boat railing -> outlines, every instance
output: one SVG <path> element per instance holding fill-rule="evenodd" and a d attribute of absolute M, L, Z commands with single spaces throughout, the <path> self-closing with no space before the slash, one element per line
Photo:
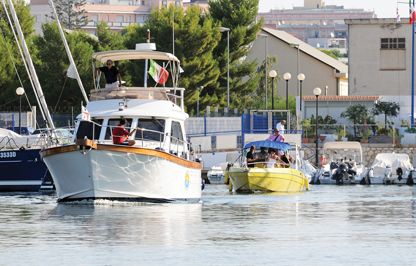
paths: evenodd
<path fill-rule="evenodd" d="M 184 88 L 170 87 L 128 87 L 123 86 L 119 87 L 102 88 L 98 87 L 90 91 L 90 100 L 93 101 L 97 100 L 114 99 L 133 99 L 156 100 L 169 100 L 184 109 Z"/>
<path fill-rule="evenodd" d="M 152 148 L 163 151 L 167 148 L 169 153 L 182 157 L 187 157 L 188 151 L 189 146 L 190 148 L 190 143 L 184 140 L 172 136 L 168 137 L 170 138 L 169 146 L 166 145 L 168 135 L 164 132 L 155 130 L 138 127 L 126 127 L 124 128 L 130 132 L 135 129 L 137 131 L 134 136 L 134 140 L 136 141 L 135 146 L 146 148 Z M 84 121 L 80 122 L 87 122 L 88 127 L 80 123 L 76 137 L 78 144 L 87 139 L 91 140 L 97 143 L 113 144 L 113 129 L 118 126 L 104 126 L 94 121 Z M 100 140 L 99 132 L 103 130 L 107 131 L 108 127 L 110 129 L 108 137 L 106 136 L 105 140 Z M 154 134 L 155 136 L 150 138 L 146 136 L 146 132 Z M 184 149 L 180 150 L 181 145 Z M 179 153 L 182 151 L 182 154 Z"/>

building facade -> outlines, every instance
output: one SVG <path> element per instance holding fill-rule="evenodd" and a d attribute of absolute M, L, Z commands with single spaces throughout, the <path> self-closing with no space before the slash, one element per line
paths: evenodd
<path fill-rule="evenodd" d="M 382 95 L 381 101 L 393 101 L 400 104 L 400 115 L 398 121 L 403 120 L 409 121 L 411 110 L 412 50 L 412 28 L 407 19 L 399 22 L 394 19 L 359 19 L 355 20 L 345 20 L 349 28 L 349 34 L 350 38 L 349 47 L 349 95 Z"/>
<path fill-rule="evenodd" d="M 117 31 L 131 24 L 143 24 L 153 9 L 158 9 L 172 5 L 183 6 L 183 0 L 87 0 L 87 4 L 82 8 L 85 10 L 88 22 L 86 26 L 82 28 L 91 33 L 95 33 L 98 22 L 105 21 L 111 29 Z M 31 0 L 30 2 L 31 12 L 34 17 L 36 22 L 35 27 L 37 32 L 40 33 L 42 24 L 50 20 L 51 10 L 48 3 L 48 0 Z"/>
<path fill-rule="evenodd" d="M 276 62 L 273 66 L 268 66 L 268 70 L 277 70 L 279 80 L 277 92 L 279 96 L 286 97 L 285 83 L 282 76 L 286 72 L 291 73 L 291 78 L 288 83 L 288 89 L 289 95 L 295 96 L 299 96 L 297 75 L 302 72 L 305 76 L 305 80 L 302 83 L 302 95 L 313 95 L 312 91 L 315 87 L 319 87 L 323 90 L 323 95 L 348 95 L 348 66 L 329 56 L 304 42 L 285 32 L 266 28 L 263 28 L 253 45 L 248 56 L 249 61 L 255 60 L 260 64 L 264 61 L 266 56 L 276 58 Z"/>
<path fill-rule="evenodd" d="M 265 26 L 287 32 L 295 36 L 305 42 L 317 48 L 330 49 L 338 49 L 342 54 L 347 53 L 348 32 L 348 28 L 343 19 L 370 18 L 376 17 L 373 11 L 366 11 L 362 9 L 346 9 L 342 6 L 326 5 L 324 1 L 320 0 L 304 0 L 304 5 L 301 7 L 294 7 L 293 9 L 275 10 L 270 10 L 269 12 L 259 13 L 258 17 L 264 19 Z"/>

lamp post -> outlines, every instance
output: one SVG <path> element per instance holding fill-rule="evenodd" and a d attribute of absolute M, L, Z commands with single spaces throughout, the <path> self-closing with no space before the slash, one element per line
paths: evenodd
<path fill-rule="evenodd" d="M 265 39 L 265 84 L 265 109 L 267 109 L 268 96 L 267 83 L 267 65 L 268 65 L 267 61 L 268 43 L 268 35 L 266 34 L 259 34 L 258 36 L 264 37 Z"/>
<path fill-rule="evenodd" d="M 19 134 L 21 134 L 21 99 L 22 97 L 20 96 L 24 95 L 25 91 L 22 87 L 18 87 L 16 90 L 16 93 L 19 97 Z"/>
<path fill-rule="evenodd" d="M 319 87 L 315 87 L 317 88 L 314 88 L 313 93 L 316 97 L 316 106 L 315 127 L 316 142 L 315 153 L 315 158 L 316 166 L 317 168 L 319 164 L 318 147 L 318 99 L 321 94 L 321 90 Z"/>
<path fill-rule="evenodd" d="M 291 42 L 290 47 L 296 48 L 297 50 L 297 74 L 300 74 L 299 65 L 299 53 L 300 45 L 296 43 L 292 43 Z M 299 94 L 300 87 L 300 84 L 298 81 L 297 86 L 297 90 Z"/>
<path fill-rule="evenodd" d="M 197 91 L 198 91 L 197 106 L 197 117 L 201 116 L 200 115 L 199 101 L 200 99 L 200 93 L 204 87 L 203 86 L 199 86 L 201 87 L 198 87 Z"/>
<path fill-rule="evenodd" d="M 283 78 L 286 82 L 286 109 L 287 111 L 289 106 L 288 101 L 288 83 L 291 78 L 291 74 L 287 72 L 288 73 L 284 73 Z"/>
<path fill-rule="evenodd" d="M 230 58 L 229 53 L 230 55 L 229 42 L 229 36 L 230 28 L 222 27 L 220 27 L 220 32 L 227 32 L 227 108 L 229 111 L 230 105 L 230 92 L 229 81 L 230 77 L 229 64 Z"/>
<path fill-rule="evenodd" d="M 300 108 L 299 108 L 301 112 L 302 110 L 302 83 L 305 79 L 306 78 L 304 74 L 303 73 L 299 73 L 297 77 L 298 80 L 300 85 L 299 90 L 300 102 L 300 106 L 299 104 Z"/>
<path fill-rule="evenodd" d="M 274 80 L 277 75 L 277 72 L 275 70 L 271 70 L 269 73 L 269 77 L 271 77 L 272 81 L 272 110 L 274 110 Z"/>

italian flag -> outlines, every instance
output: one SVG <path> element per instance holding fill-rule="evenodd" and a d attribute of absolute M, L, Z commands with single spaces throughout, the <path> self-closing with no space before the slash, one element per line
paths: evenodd
<path fill-rule="evenodd" d="M 156 83 L 164 85 L 167 81 L 169 76 L 169 72 L 154 61 L 155 60 L 150 59 L 150 66 L 148 72 L 150 76 L 154 79 Z"/>
<path fill-rule="evenodd" d="M 416 13 L 415 9 L 414 0 L 413 1 L 413 2 L 412 4 L 412 0 L 409 0 L 409 23 L 411 24 L 415 23 L 416 17 Z"/>

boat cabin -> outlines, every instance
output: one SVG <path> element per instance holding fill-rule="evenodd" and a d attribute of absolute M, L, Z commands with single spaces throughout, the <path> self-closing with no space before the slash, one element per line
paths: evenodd
<path fill-rule="evenodd" d="M 89 119 L 81 119 L 76 129 L 76 141 L 87 139 L 92 140 L 98 144 L 113 145 L 113 130 L 119 123 L 122 118 L 126 120 L 125 129 L 130 132 L 137 130 L 128 139 L 136 143 L 132 147 L 155 149 L 167 152 L 189 160 L 189 146 L 186 140 L 184 121 L 189 117 L 184 111 L 184 88 L 177 88 L 177 84 L 179 73 L 179 61 L 173 54 L 151 51 L 123 50 L 121 51 L 113 51 L 101 52 L 94 54 L 94 66 L 98 63 L 103 64 L 109 60 L 115 61 L 132 60 L 140 60 L 143 64 L 145 69 L 143 86 L 135 86 L 135 84 L 124 84 L 120 86 L 112 87 L 102 86 L 101 75 L 94 76 L 95 87 L 90 93 L 90 101 L 87 105 Z M 153 64 L 160 62 L 164 69 L 169 72 L 169 81 L 162 84 L 148 80 L 147 70 L 151 59 Z M 161 61 L 167 61 L 167 63 L 161 63 Z M 152 86 L 147 86 L 152 83 Z"/>

